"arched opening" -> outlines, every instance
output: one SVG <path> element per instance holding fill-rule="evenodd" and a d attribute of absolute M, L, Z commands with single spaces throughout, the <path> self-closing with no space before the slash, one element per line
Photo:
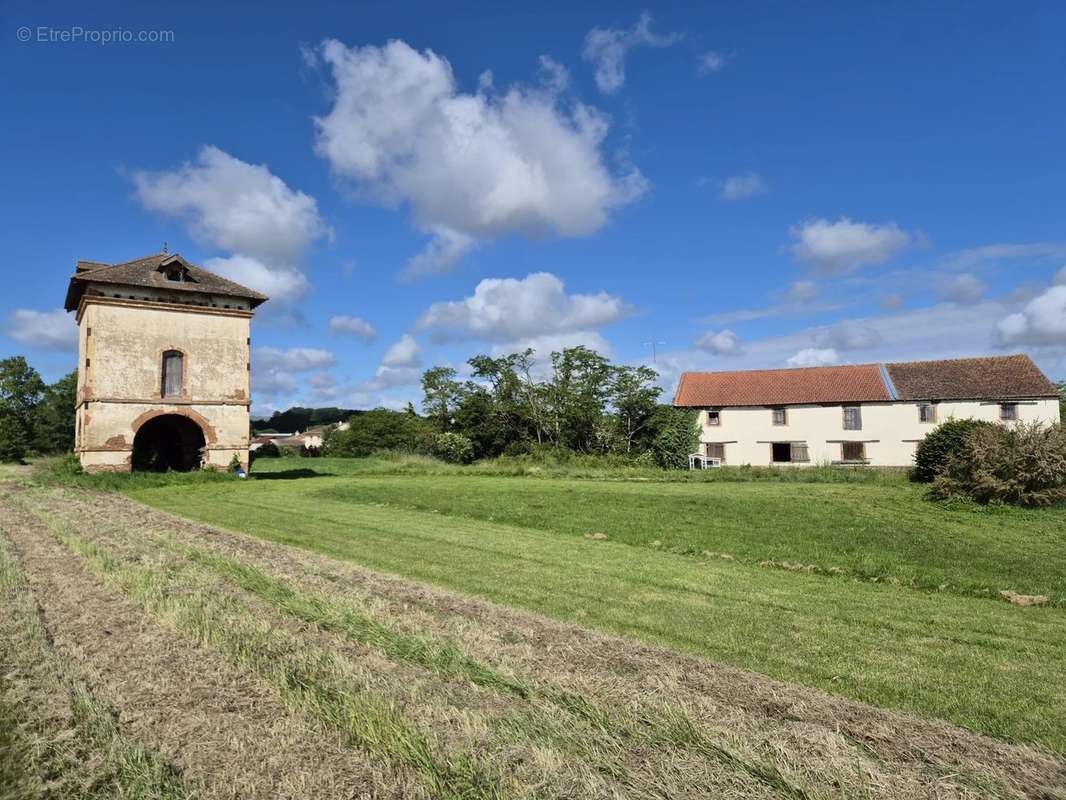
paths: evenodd
<path fill-rule="evenodd" d="M 201 464 L 205 442 L 204 433 L 197 423 L 185 416 L 177 414 L 164 414 L 149 420 L 142 425 L 135 435 L 132 459 L 132 469 L 136 471 L 187 471 L 198 468 Z"/>

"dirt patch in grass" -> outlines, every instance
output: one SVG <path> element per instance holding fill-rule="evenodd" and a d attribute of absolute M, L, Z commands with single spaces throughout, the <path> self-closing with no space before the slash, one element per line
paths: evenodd
<path fill-rule="evenodd" d="M 120 593 L 101 584 L 34 518 L 9 502 L 3 502 L 3 532 L 12 543 L 41 609 L 55 651 L 75 668 L 92 688 L 109 699 L 124 730 L 153 746 L 178 768 L 186 782 L 203 798 L 422 797 L 421 784 L 410 775 L 399 774 L 349 748 L 308 719 L 290 713 L 269 688 L 145 616 L 142 609 Z"/>
<path fill-rule="evenodd" d="M 771 764 L 785 776 L 786 785 L 811 787 L 810 795 L 873 797 L 1060 797 L 1066 782 L 1066 763 L 1053 754 L 980 736 L 948 724 L 886 711 L 617 637 L 608 636 L 363 569 L 302 551 L 185 521 L 116 496 L 60 491 L 34 499 L 58 518 L 119 541 L 139 532 L 167 537 L 251 565 L 297 589 L 344 603 L 394 630 L 456 644 L 466 656 L 493 669 L 590 704 L 592 718 L 604 708 L 651 726 L 656 735 L 628 743 L 621 763 L 640 780 L 639 788 L 614 781 L 589 786 L 585 794 L 597 795 L 610 789 L 647 796 L 656 784 L 668 795 L 692 776 L 718 774 L 720 796 L 781 795 L 770 776 L 746 781 L 742 768 L 730 783 L 727 771 L 708 772 L 707 761 L 714 757 L 697 744 L 724 741 L 755 764 Z M 522 749 L 537 740 L 556 744 L 574 734 L 566 714 L 528 714 L 523 711 L 514 717 L 515 740 Z M 545 746 L 531 772 L 551 772 L 559 757 L 559 748 Z M 605 736 L 606 753 L 617 741 Z"/>

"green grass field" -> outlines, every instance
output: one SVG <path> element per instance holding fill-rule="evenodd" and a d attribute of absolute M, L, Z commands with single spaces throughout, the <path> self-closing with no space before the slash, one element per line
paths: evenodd
<path fill-rule="evenodd" d="M 1037 742 L 1066 753 L 1066 576 L 1060 555 L 1066 550 L 1066 509 L 989 510 L 933 504 L 900 476 L 860 473 L 844 476 L 739 475 L 669 481 L 651 471 L 615 481 L 589 470 L 548 469 L 503 476 L 486 467 L 452 468 L 411 460 L 283 460 L 258 462 L 253 480 L 133 480 L 123 487 L 134 498 L 164 510 L 573 622 L 645 640 L 870 703 L 944 719 L 1003 738 Z M 999 590 L 1050 596 L 1049 607 L 1018 607 L 998 599 Z M 586 539 L 594 531 L 607 535 L 606 541 Z"/>

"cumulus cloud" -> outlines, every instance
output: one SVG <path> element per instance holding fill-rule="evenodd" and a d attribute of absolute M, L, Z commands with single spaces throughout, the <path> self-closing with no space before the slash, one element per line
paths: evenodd
<path fill-rule="evenodd" d="M 336 359 L 332 352 L 323 349 L 295 347 L 282 350 L 277 347 L 256 347 L 254 363 L 265 369 L 277 369 L 292 372 L 298 372 L 325 368 L 335 365 Z"/>
<path fill-rule="evenodd" d="M 831 348 L 806 348 L 799 351 L 787 359 L 787 365 L 791 367 L 808 367 L 828 365 L 838 363 L 840 359 L 837 351 Z"/>
<path fill-rule="evenodd" d="M 733 331 L 726 329 L 721 331 L 708 331 L 695 342 L 693 346 L 710 353 L 720 355 L 733 355 L 739 353 L 741 348 L 739 339 Z"/>
<path fill-rule="evenodd" d="M 758 174 L 750 173 L 749 174 L 730 177 L 724 181 L 719 194 L 720 198 L 727 200 L 735 200 L 749 197 L 764 193 L 769 189 L 765 180 Z"/>
<path fill-rule="evenodd" d="M 349 335 L 358 337 L 370 342 L 376 337 L 376 331 L 370 323 L 359 317 L 344 315 L 332 316 L 329 322 L 329 327 L 332 334 L 337 335 Z"/>
<path fill-rule="evenodd" d="M 972 305 L 980 302 L 984 297 L 988 288 L 984 282 L 971 273 L 963 273 L 952 277 L 944 283 L 940 289 L 940 294 L 943 299 L 961 305 Z"/>
<path fill-rule="evenodd" d="M 138 171 L 132 175 L 137 197 L 145 208 L 183 221 L 193 236 L 209 244 L 231 252 L 234 258 L 214 260 L 217 267 L 228 265 L 250 287 L 282 299 L 292 298 L 306 289 L 308 283 L 298 268 L 303 255 L 312 242 L 331 233 L 319 214 L 315 199 L 288 186 L 265 166 L 246 163 L 213 146 L 203 146 L 195 159 L 172 170 L 156 172 Z"/>
<path fill-rule="evenodd" d="M 309 378 L 307 382 L 316 397 L 324 401 L 334 400 L 340 392 L 340 388 L 335 378 L 327 373 L 323 372 L 313 373 Z"/>
<path fill-rule="evenodd" d="M 490 78 L 481 80 L 477 94 L 459 92 L 450 64 L 432 51 L 418 52 L 400 40 L 382 46 L 350 47 L 331 39 L 319 48 L 335 84 L 335 100 L 328 114 L 316 118 L 315 152 L 327 160 L 337 175 L 350 179 L 367 197 L 389 205 L 407 203 L 418 228 L 432 237 L 425 251 L 407 264 L 407 275 L 445 271 L 481 241 L 507 234 L 577 236 L 591 234 L 605 225 L 611 211 L 636 199 L 646 190 L 646 181 L 634 167 L 613 174 L 605 165 L 601 150 L 609 121 L 595 109 L 576 102 L 563 103 L 564 71 L 548 59 L 541 62 L 542 84 L 532 87 L 514 86 L 501 93 L 494 92 Z"/>
<path fill-rule="evenodd" d="M 1001 320 L 998 326 L 998 336 L 1000 343 L 1006 346 L 1017 345 L 1048 346 L 1066 346 L 1066 280 L 1049 288 L 1042 294 L 1028 302 L 1021 311 L 1011 314 Z"/>
<path fill-rule="evenodd" d="M 595 294 L 567 294 L 563 282 L 552 273 L 532 273 L 523 279 L 485 279 L 478 284 L 472 295 L 459 301 L 434 303 L 418 321 L 416 327 L 421 330 L 431 330 L 438 339 L 480 339 L 499 342 L 510 342 L 537 337 L 582 332 L 587 336 L 589 332 L 620 319 L 632 310 L 618 297 L 602 292 Z"/>
<path fill-rule="evenodd" d="M 698 65 L 698 75 L 703 76 L 719 72 L 725 65 L 729 57 L 722 53 L 708 50 L 700 55 Z"/>
<path fill-rule="evenodd" d="M 613 356 L 613 348 L 600 332 L 591 330 L 579 330 L 568 332 L 526 337 L 496 344 L 492 348 L 494 356 L 523 352 L 527 349 L 532 349 L 541 359 L 541 365 L 546 368 L 547 362 L 544 358 L 553 352 L 560 352 L 565 349 L 579 346 L 583 346 L 607 357 Z"/>
<path fill-rule="evenodd" d="M 836 222 L 820 219 L 810 221 L 800 226 L 793 226 L 789 232 L 796 241 L 791 248 L 793 254 L 797 259 L 811 263 L 819 273 L 831 275 L 847 274 L 863 266 L 882 264 L 911 242 L 912 237 L 895 223 L 877 224 L 861 223 L 842 217 Z"/>
<path fill-rule="evenodd" d="M 78 331 L 73 315 L 59 309 L 44 311 L 25 309 L 19 309 L 12 312 L 7 319 L 5 329 L 7 336 L 21 344 L 37 349 L 70 352 L 76 352 L 78 348 Z"/>
<path fill-rule="evenodd" d="M 868 325 L 852 321 L 844 321 L 834 325 L 819 329 L 814 333 L 815 343 L 821 348 L 820 352 L 829 352 L 868 349 L 876 346 L 881 343 L 881 336 L 877 329 Z"/>
<path fill-rule="evenodd" d="M 421 370 L 414 366 L 391 366 L 383 364 L 378 367 L 372 380 L 360 385 L 359 390 L 371 392 L 402 386 L 417 384 L 421 378 Z"/>
<path fill-rule="evenodd" d="M 382 365 L 388 367 L 412 367 L 418 365 L 421 348 L 413 337 L 409 334 L 404 334 L 401 339 L 390 346 L 382 358 Z"/>
<path fill-rule="evenodd" d="M 260 292 L 275 300 L 291 300 L 301 297 L 309 287 L 309 283 L 303 272 L 296 268 L 280 266 L 272 267 L 250 256 L 238 254 L 230 257 L 207 259 L 204 263 L 204 268 L 242 285 Z"/>
<path fill-rule="evenodd" d="M 680 40 L 681 34 L 657 34 L 651 31 L 652 17 L 645 12 L 639 18 L 635 26 L 628 30 L 594 28 L 586 35 L 583 52 L 583 58 L 594 66 L 597 86 L 603 93 L 612 94 L 623 88 L 625 81 L 625 61 L 628 51 L 638 47 L 667 47 Z"/>

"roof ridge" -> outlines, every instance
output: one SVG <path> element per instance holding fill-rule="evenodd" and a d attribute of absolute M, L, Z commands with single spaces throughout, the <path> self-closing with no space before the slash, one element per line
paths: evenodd
<path fill-rule="evenodd" d="M 723 370 L 711 371 L 689 370 L 682 372 L 682 376 L 687 375 L 746 374 L 761 372 L 789 372 L 847 368 L 872 367 L 879 366 L 878 362 L 865 362 L 859 363 L 813 365 L 809 366 L 756 368 L 737 370 Z"/>

